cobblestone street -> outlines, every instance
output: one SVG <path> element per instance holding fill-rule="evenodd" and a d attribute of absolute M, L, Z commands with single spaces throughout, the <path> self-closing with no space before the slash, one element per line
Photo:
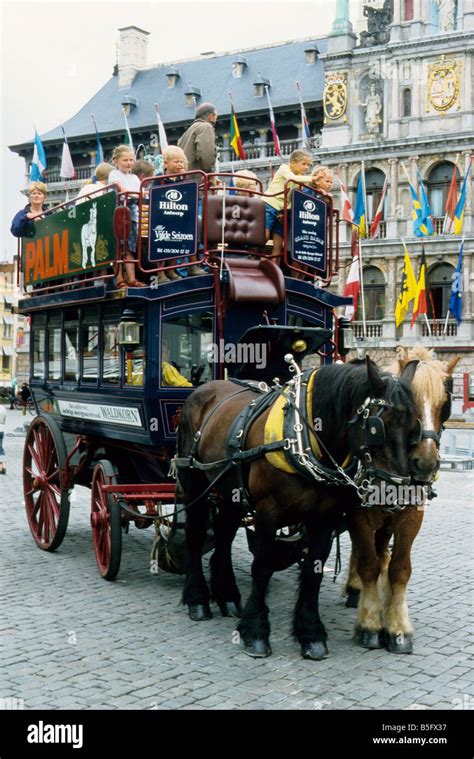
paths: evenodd
<path fill-rule="evenodd" d="M 297 584 L 296 567 L 273 576 L 268 600 L 271 613 L 273 656 L 264 660 L 249 659 L 232 637 L 236 620 L 221 617 L 214 604 L 212 622 L 192 623 L 180 601 L 183 578 L 163 573 L 152 575 L 149 571 L 149 555 L 153 539 L 152 530 L 131 529 L 124 537 L 121 569 L 116 583 L 106 583 L 98 573 L 92 548 L 89 521 L 89 491 L 76 487 L 67 536 L 57 553 L 49 554 L 38 551 L 30 535 L 23 506 L 21 467 L 23 437 L 11 432 L 23 422 L 19 412 L 8 411 L 6 446 L 8 474 L 0 479 L 0 501 L 2 510 L 0 699 L 23 699 L 24 708 L 79 709 L 411 709 L 423 708 L 470 709 L 474 708 L 469 618 L 472 611 L 472 508 L 474 472 L 443 472 L 437 487 L 439 495 L 427 508 L 424 524 L 413 550 L 413 573 L 407 597 L 415 630 L 415 653 L 410 656 L 396 656 L 384 651 L 365 651 L 350 640 L 356 611 L 345 608 L 341 590 L 350 550 L 347 534 L 342 539 L 343 572 L 333 584 L 334 550 L 330 557 L 322 591 L 322 613 L 329 635 L 330 657 L 323 662 L 303 661 L 289 631 Z M 250 589 L 250 557 L 243 534 L 239 534 L 234 547 L 236 575 L 244 600 Z"/>

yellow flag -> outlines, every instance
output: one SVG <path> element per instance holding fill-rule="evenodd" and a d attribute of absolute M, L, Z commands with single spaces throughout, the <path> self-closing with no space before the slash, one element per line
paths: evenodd
<path fill-rule="evenodd" d="M 405 243 L 403 243 L 405 252 L 404 261 L 404 266 L 402 276 L 401 290 L 396 305 L 395 313 L 396 327 L 400 326 L 404 321 L 408 311 L 409 303 L 416 298 L 418 290 L 416 279 Z"/>

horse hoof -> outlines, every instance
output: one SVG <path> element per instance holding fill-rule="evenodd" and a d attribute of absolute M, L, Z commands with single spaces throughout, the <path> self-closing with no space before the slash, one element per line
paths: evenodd
<path fill-rule="evenodd" d="M 347 596 L 345 604 L 346 608 L 358 608 L 358 604 L 360 595 L 360 590 L 355 588 L 348 588 L 347 592 Z"/>
<path fill-rule="evenodd" d="M 255 639 L 245 644 L 245 653 L 249 656 L 255 658 L 264 658 L 270 656 L 272 652 L 268 639 Z"/>
<path fill-rule="evenodd" d="M 411 654 L 413 651 L 413 639 L 412 635 L 398 633 L 400 634 L 394 634 L 386 633 L 386 647 L 389 652 L 397 654 Z"/>
<path fill-rule="evenodd" d="M 212 614 L 210 608 L 208 604 L 200 604 L 194 605 L 188 604 L 188 610 L 190 619 L 194 621 L 203 621 L 208 620 L 212 618 Z"/>
<path fill-rule="evenodd" d="M 379 649 L 383 648 L 383 635 L 382 631 L 373 631 L 365 629 L 359 628 L 356 633 L 356 637 L 360 645 L 364 648 L 372 650 Z"/>
<path fill-rule="evenodd" d="M 220 610 L 223 617 L 227 617 L 240 618 L 242 613 L 242 607 L 240 602 L 236 602 L 228 601 L 230 602 L 225 602 L 219 605 Z"/>
<path fill-rule="evenodd" d="M 317 661 L 327 658 L 329 656 L 329 652 L 325 642 L 323 641 L 317 641 L 305 644 L 301 647 L 301 654 L 303 658 L 312 660 Z"/>

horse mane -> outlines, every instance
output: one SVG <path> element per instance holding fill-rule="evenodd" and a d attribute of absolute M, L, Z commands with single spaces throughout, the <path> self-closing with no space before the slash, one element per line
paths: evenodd
<path fill-rule="evenodd" d="M 317 379 L 317 393 L 315 397 L 316 410 L 324 408 L 333 410 L 347 419 L 353 414 L 354 410 L 364 402 L 366 398 L 373 395 L 373 390 L 370 385 L 365 364 L 353 363 L 348 363 L 344 365 L 334 364 L 322 367 L 318 372 Z M 403 381 L 397 381 L 393 375 L 379 370 L 380 375 L 384 381 L 385 387 L 383 397 L 396 408 L 414 413 L 416 409 L 414 401 L 407 386 Z"/>
<path fill-rule="evenodd" d="M 447 364 L 434 358 L 433 350 L 420 345 L 416 345 L 406 351 L 406 361 L 418 360 L 420 362 L 415 373 L 412 384 L 412 391 L 416 402 L 419 406 L 427 400 L 434 408 L 444 404 L 446 400 L 446 381 L 448 378 Z M 401 375 L 401 366 L 398 360 L 393 363 L 391 368 L 396 375 Z"/>

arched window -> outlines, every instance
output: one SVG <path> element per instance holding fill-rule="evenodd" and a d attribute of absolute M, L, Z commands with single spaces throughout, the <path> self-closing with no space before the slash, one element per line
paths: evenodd
<path fill-rule="evenodd" d="M 430 319 L 440 320 L 445 319 L 448 310 L 452 284 L 452 278 L 455 268 L 449 264 L 444 263 L 436 265 L 429 270 L 428 275 L 428 314 Z"/>
<path fill-rule="evenodd" d="M 367 211 L 367 220 L 369 221 L 373 220 L 381 199 L 383 187 L 385 180 L 385 174 L 379 169 L 375 168 L 367 171 L 365 176 Z M 385 207 L 382 214 L 382 219 L 385 219 Z"/>
<path fill-rule="evenodd" d="M 402 0 L 402 17 L 403 21 L 409 21 L 413 20 L 414 14 L 414 0 Z"/>
<path fill-rule="evenodd" d="M 430 172 L 427 184 L 430 203 L 433 216 L 440 218 L 444 216 L 447 197 L 452 179 L 453 173 L 453 163 L 445 161 L 436 165 Z M 457 181 L 459 190 L 459 171 L 456 170 Z"/>
<path fill-rule="evenodd" d="M 370 266 L 363 269 L 364 300 L 365 308 L 365 317 L 366 321 L 379 321 L 383 319 L 385 315 L 385 282 L 383 273 L 376 267 Z M 359 296 L 356 320 L 362 321 L 362 295 L 360 292 Z"/>
<path fill-rule="evenodd" d="M 404 88 L 402 92 L 402 117 L 410 117 L 412 114 L 412 94 L 410 88 Z"/>

